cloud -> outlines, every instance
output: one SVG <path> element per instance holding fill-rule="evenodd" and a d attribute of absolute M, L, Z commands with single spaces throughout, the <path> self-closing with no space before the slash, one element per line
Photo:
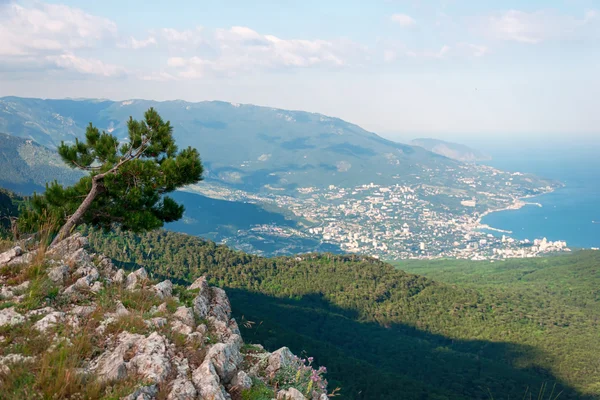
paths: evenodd
<path fill-rule="evenodd" d="M 34 2 L 28 3 L 26 7 L 16 3 L 3 4 L 0 16 L 0 62 L 15 71 L 45 71 L 49 69 L 61 69 L 83 74 L 111 77 L 125 74 L 125 69 L 96 59 L 77 56 L 76 51 L 96 49 L 107 44 L 112 47 L 117 39 L 117 25 L 108 19 L 89 14 L 79 9 L 66 6 Z M 141 45 L 141 42 L 131 40 L 131 46 Z"/>
<path fill-rule="evenodd" d="M 110 77 L 119 76 L 125 74 L 125 69 L 116 65 L 108 64 L 96 59 L 84 58 L 79 57 L 72 54 L 63 54 L 56 56 L 47 56 L 46 59 L 57 67 L 74 71 L 84 74 L 95 75 Z"/>
<path fill-rule="evenodd" d="M 403 14 L 395 14 L 391 16 L 391 20 L 396 23 L 403 27 L 410 27 L 416 25 L 416 21 L 411 17 L 409 15 Z"/>
<path fill-rule="evenodd" d="M 489 53 L 491 51 L 490 50 L 487 46 L 483 45 L 479 45 L 470 43 L 466 43 L 462 42 L 464 43 L 459 43 L 457 46 L 458 48 L 464 51 L 469 55 L 473 57 L 482 57 Z"/>
<path fill-rule="evenodd" d="M 20 56 L 35 55 L 45 51 L 49 53 L 94 47 L 100 42 L 108 38 L 115 38 L 117 31 L 117 27 L 113 22 L 107 19 L 91 15 L 81 10 L 61 5 L 34 3 L 28 8 L 13 3 L 5 6 L 0 14 L 0 56 Z"/>
<path fill-rule="evenodd" d="M 537 44 L 550 39 L 564 38 L 576 36 L 579 31 L 597 18 L 597 12 L 593 10 L 586 12 L 583 18 L 577 18 L 572 16 L 557 14 L 551 11 L 545 11 L 525 12 L 517 10 L 510 10 L 505 12 L 489 16 L 480 21 L 480 26 L 488 35 L 498 39 L 519 42 L 529 44 Z"/>
<path fill-rule="evenodd" d="M 157 41 L 155 37 L 149 36 L 148 38 L 140 40 L 136 39 L 133 37 L 128 38 L 126 41 L 119 43 L 118 47 L 124 48 L 137 49 L 142 49 L 151 46 L 156 45 Z"/>
<path fill-rule="evenodd" d="M 185 47 L 185 43 L 197 44 L 201 42 L 204 47 L 204 52 L 194 52 L 190 55 L 182 54 L 167 59 L 167 66 L 172 69 L 174 74 L 181 78 L 190 79 L 202 78 L 209 74 L 220 74 L 229 75 L 244 71 L 252 71 L 260 69 L 304 68 L 313 67 L 341 67 L 351 64 L 353 60 L 362 60 L 365 56 L 365 49 L 353 43 L 341 40 L 337 41 L 294 39 L 285 39 L 272 35 L 265 35 L 247 27 L 235 26 L 228 29 L 217 29 L 211 34 L 201 32 L 202 38 L 198 38 L 199 31 L 194 35 L 189 31 L 169 30 L 167 34 L 171 42 L 177 42 Z"/>

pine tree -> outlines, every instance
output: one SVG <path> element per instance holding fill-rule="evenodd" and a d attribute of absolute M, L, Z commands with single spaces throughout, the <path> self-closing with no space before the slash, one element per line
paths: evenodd
<path fill-rule="evenodd" d="M 130 117 L 128 124 L 128 141 L 122 145 L 114 135 L 100 131 L 90 123 L 86 130 L 85 141 L 76 140 L 75 144 L 69 145 L 62 142 L 58 149 L 60 156 L 70 167 L 89 172 L 77 184 L 66 188 L 55 181 L 47 186 L 44 195 L 35 194 L 19 219 L 19 226 L 22 231 L 33 232 L 52 225 L 53 233 L 58 233 L 51 244 L 56 244 L 65 238 L 79 225 L 83 223 L 107 229 L 116 226 L 136 232 L 160 228 L 164 223 L 175 221 L 182 217 L 184 208 L 165 194 L 187 185 L 201 181 L 203 168 L 198 151 L 190 147 L 178 152 L 170 122 L 164 122 L 155 109 L 151 108 L 144 114 L 144 120 L 138 121 Z"/>

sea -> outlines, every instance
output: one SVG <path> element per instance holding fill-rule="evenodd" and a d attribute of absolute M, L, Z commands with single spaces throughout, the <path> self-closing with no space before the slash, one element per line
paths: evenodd
<path fill-rule="evenodd" d="M 576 140 L 568 142 L 540 141 L 528 143 L 517 143 L 507 146 L 496 146 L 486 151 L 494 158 L 484 163 L 499 169 L 516 172 L 529 172 L 545 178 L 560 180 L 565 186 L 551 193 L 525 200 L 534 203 L 539 203 L 543 206 L 527 205 L 520 209 L 495 212 L 485 216 L 481 222 L 491 227 L 514 232 L 508 236 L 521 240 L 543 238 L 554 241 L 563 239 L 570 248 L 600 248 L 600 141 L 582 141 Z M 491 232 L 501 236 L 501 232 Z"/>

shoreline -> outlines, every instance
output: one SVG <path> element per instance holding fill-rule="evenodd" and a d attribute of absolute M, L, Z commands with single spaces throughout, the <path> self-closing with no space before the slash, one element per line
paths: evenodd
<path fill-rule="evenodd" d="M 528 205 L 535 206 L 542 208 L 543 204 L 536 202 L 528 202 L 523 200 L 525 200 L 540 196 L 549 194 L 554 192 L 561 187 L 554 189 L 547 192 L 534 195 L 528 195 L 526 196 L 513 198 L 512 203 L 507 206 L 503 208 L 497 209 L 489 209 L 484 212 L 477 218 L 476 222 L 476 226 L 475 230 L 479 230 L 484 229 L 503 233 L 512 234 L 512 231 L 495 228 L 488 225 L 482 223 L 483 218 L 493 213 L 504 211 L 514 210 L 518 210 Z"/>

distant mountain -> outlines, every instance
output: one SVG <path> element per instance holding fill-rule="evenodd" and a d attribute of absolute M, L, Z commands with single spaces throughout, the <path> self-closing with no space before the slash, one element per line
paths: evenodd
<path fill-rule="evenodd" d="M 492 160 L 490 156 L 480 151 L 461 144 L 453 143 L 435 139 L 421 138 L 410 141 L 410 144 L 414 146 L 418 146 L 432 152 L 458 161 L 465 162 L 487 161 Z"/>
<path fill-rule="evenodd" d="M 57 180 L 62 183 L 73 183 L 83 175 L 79 172 L 67 167 L 56 152 L 38 144 L 32 140 L 15 137 L 6 134 L 0 133 L 0 186 L 24 194 L 31 194 L 35 191 L 43 191 L 47 182 Z"/>
<path fill-rule="evenodd" d="M 209 102 L 191 103 L 183 101 L 160 102 L 143 100 L 131 100 L 119 102 L 103 100 L 49 100 L 6 97 L 0 99 L 0 130 L 11 135 L 33 140 L 52 149 L 63 141 L 70 142 L 82 137 L 89 122 L 124 139 L 126 132 L 126 122 L 130 116 L 140 119 L 149 107 L 155 107 L 164 118 L 172 121 L 177 142 L 182 146 L 193 146 L 199 150 L 207 169 L 206 177 L 235 187 L 252 190 L 283 190 L 299 187 L 336 185 L 347 186 L 371 182 L 385 184 L 415 182 L 424 172 L 437 169 L 441 171 L 438 177 L 441 183 L 446 177 L 444 171 L 457 166 L 456 162 L 420 148 L 393 142 L 345 121 L 319 114 L 221 102 Z"/>

